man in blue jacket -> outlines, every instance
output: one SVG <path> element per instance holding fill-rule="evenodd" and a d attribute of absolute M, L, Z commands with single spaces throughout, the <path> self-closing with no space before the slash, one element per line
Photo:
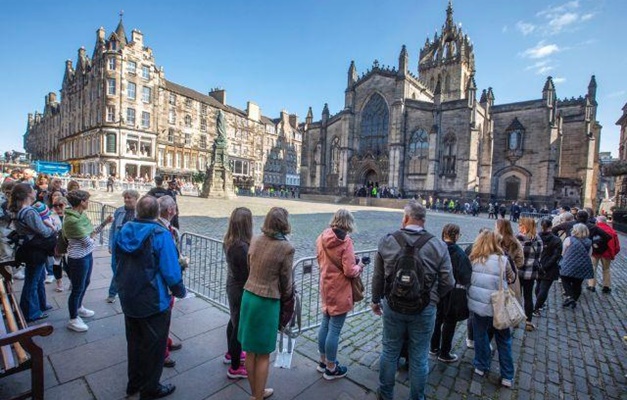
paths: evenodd
<path fill-rule="evenodd" d="M 128 355 L 128 375 L 127 394 L 132 395 L 140 391 L 140 400 L 161 398 L 170 394 L 176 389 L 172 384 L 163 385 L 159 382 L 162 373 L 171 315 L 170 306 L 171 294 L 182 299 L 187 294 L 182 280 L 177 251 L 170 232 L 158 223 L 159 207 L 157 199 L 151 196 L 144 196 L 136 204 L 136 219 L 125 224 L 116 236 L 114 251 L 116 266 L 115 281 L 125 319 Z"/>

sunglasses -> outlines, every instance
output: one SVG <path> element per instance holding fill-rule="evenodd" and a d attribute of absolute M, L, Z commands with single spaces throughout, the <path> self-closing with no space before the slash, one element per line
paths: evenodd
<path fill-rule="evenodd" d="M 57 204 L 53 204 L 53 208 L 61 208 L 65 207 L 65 204 L 61 203 Z"/>

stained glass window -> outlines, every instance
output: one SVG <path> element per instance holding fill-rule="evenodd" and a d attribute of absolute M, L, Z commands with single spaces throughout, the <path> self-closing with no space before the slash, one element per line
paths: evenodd
<path fill-rule="evenodd" d="M 427 132 L 423 129 L 419 129 L 412 133 L 408 147 L 409 171 L 410 174 L 427 174 L 428 170 L 428 160 L 429 142 Z"/>
<path fill-rule="evenodd" d="M 363 153 L 367 152 L 371 152 L 375 154 L 379 154 L 385 151 L 387 143 L 389 118 L 389 113 L 387 105 L 382 96 L 378 94 L 374 94 L 368 102 L 362 112 L 361 123 L 361 131 L 359 147 L 359 151 Z"/>

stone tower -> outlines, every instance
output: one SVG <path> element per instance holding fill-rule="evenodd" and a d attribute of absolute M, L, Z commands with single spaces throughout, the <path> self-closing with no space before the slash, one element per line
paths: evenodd
<path fill-rule="evenodd" d="M 424 46 L 420 51 L 418 71 L 420 80 L 434 93 L 438 80 L 441 84 L 441 98 L 443 102 L 462 99 L 466 97 L 466 85 L 470 77 L 475 71 L 475 65 L 473 47 L 467 35 L 463 34 L 461 24 L 457 27 L 453 20 L 453 10 L 451 1 L 449 1 L 446 13 L 446 19 L 440 35 L 436 32 L 433 39 L 427 38 Z"/>

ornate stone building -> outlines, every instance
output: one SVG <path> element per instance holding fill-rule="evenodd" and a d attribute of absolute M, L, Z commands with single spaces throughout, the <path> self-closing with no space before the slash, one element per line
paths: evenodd
<path fill-rule="evenodd" d="M 369 181 L 407 193 L 453 198 L 474 198 L 528 201 L 551 207 L 558 203 L 589 206 L 595 202 L 598 177 L 598 150 L 601 127 L 596 119 L 596 80 L 591 77 L 586 95 L 569 99 L 558 100 L 552 78 L 548 77 L 543 88 L 538 88 L 539 99 L 497 105 L 492 87 L 477 94 L 474 48 L 469 38 L 453 20 L 453 9 L 450 1 L 441 33 L 427 39 L 419 53 L 417 76 L 410 71 L 408 50 L 402 45 L 397 67 L 382 66 L 376 59 L 371 68 L 359 77 L 355 63 L 351 62 L 348 72 L 344 109 L 332 116 L 325 103 L 320 120 L 314 122 L 311 108 L 303 126 L 304 136 L 301 171 L 303 191 L 322 193 L 351 194 Z"/>
<path fill-rule="evenodd" d="M 29 114 L 27 130 L 24 137 L 25 149 L 36 159 L 69 162 L 75 174 L 106 175 L 114 173 L 121 178 L 151 178 L 156 174 L 189 178 L 194 172 L 205 171 L 211 160 L 211 148 L 216 137 L 216 122 L 219 110 L 224 112 L 227 123 L 227 137 L 230 166 L 235 186 L 242 188 L 266 186 L 298 186 L 300 182 L 300 169 L 301 134 L 296 116 L 282 112 L 280 118 L 273 120 L 262 115 L 259 107 L 250 101 L 244 111 L 228 105 L 225 90 L 215 89 L 206 95 L 166 79 L 164 68 L 157 65 L 152 50 L 144 44 L 143 33 L 133 30 L 129 41 L 121 20 L 116 30 L 106 37 L 104 28 L 97 29 L 95 48 L 90 58 L 84 48 L 79 49 L 76 65 L 70 60 L 66 61 L 60 99 L 52 92 L 46 96 L 43 113 Z"/>

